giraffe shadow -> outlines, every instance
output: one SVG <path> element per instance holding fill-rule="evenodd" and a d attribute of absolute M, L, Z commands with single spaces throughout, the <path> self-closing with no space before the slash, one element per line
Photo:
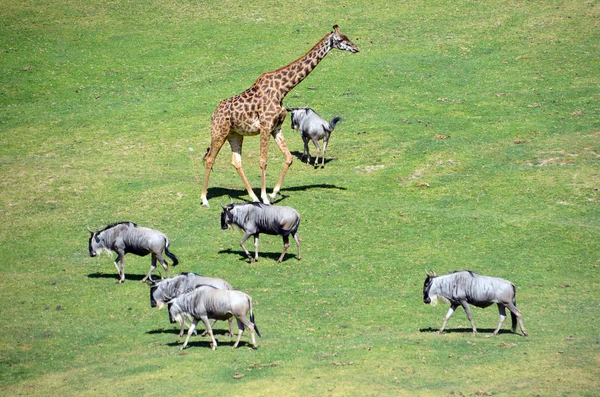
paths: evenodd
<path fill-rule="evenodd" d="M 103 273 L 98 272 L 94 273 L 91 273 L 87 275 L 88 278 L 97 279 L 115 279 L 117 283 L 119 279 L 119 275 L 116 272 L 112 273 Z M 145 276 L 145 274 L 132 274 L 126 273 L 125 280 L 125 281 L 129 280 L 130 281 L 141 281 Z M 153 276 L 155 279 L 157 275 L 153 274 Z"/>
<path fill-rule="evenodd" d="M 208 189 L 207 194 L 208 197 L 214 199 L 226 199 L 223 204 L 228 204 L 231 198 L 232 200 L 240 202 L 248 202 L 247 197 L 247 192 L 244 190 L 216 187 Z M 272 204 L 276 204 L 284 200 L 289 196 L 284 194 L 284 192 L 301 191 L 305 191 L 315 189 L 328 189 L 347 190 L 346 188 L 331 184 L 314 184 L 310 185 L 305 185 L 288 187 L 284 187 L 277 198 Z M 260 196 L 260 191 L 254 190 L 256 195 Z"/>

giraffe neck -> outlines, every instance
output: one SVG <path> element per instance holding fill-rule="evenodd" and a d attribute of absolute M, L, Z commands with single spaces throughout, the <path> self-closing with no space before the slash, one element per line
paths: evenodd
<path fill-rule="evenodd" d="M 308 52 L 303 56 L 288 65 L 267 74 L 280 81 L 277 88 L 281 100 L 296 86 L 310 74 L 310 73 L 329 52 L 331 49 L 331 32 L 322 39 Z"/>

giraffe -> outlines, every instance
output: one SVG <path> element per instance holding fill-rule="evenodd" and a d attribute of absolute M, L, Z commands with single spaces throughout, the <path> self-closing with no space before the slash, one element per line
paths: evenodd
<path fill-rule="evenodd" d="M 359 52 L 358 47 L 339 31 L 338 25 L 333 25 L 333 31 L 324 36 L 314 47 L 303 56 L 288 65 L 273 71 L 264 73 L 244 92 L 221 101 L 214 112 L 211 121 L 211 143 L 204 157 L 206 169 L 201 199 L 203 206 L 208 207 L 207 192 L 210 173 L 215 160 L 225 141 L 229 141 L 232 152 L 232 164 L 239 174 L 252 201 L 259 202 L 258 198 L 253 191 L 242 168 L 242 144 L 245 136 L 260 135 L 261 198 L 263 203 L 269 204 L 269 198 L 275 199 L 280 189 L 287 171 L 293 160 L 281 130 L 281 126 L 286 116 L 286 111 L 282 103 L 285 96 L 308 75 L 333 48 L 354 53 Z M 268 146 L 271 135 L 286 158 L 281 175 L 271 195 L 266 194 L 266 173 Z"/>

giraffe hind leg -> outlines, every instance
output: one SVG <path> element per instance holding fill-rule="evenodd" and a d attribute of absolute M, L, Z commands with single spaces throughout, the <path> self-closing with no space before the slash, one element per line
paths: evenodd
<path fill-rule="evenodd" d="M 244 172 L 242 165 L 242 152 L 243 136 L 236 133 L 231 133 L 229 137 L 229 141 L 232 151 L 232 164 L 237 171 L 240 176 L 249 195 L 252 201 L 259 202 L 258 198 L 253 191 Z"/>
<path fill-rule="evenodd" d="M 282 134 L 281 129 L 277 129 L 273 134 L 273 136 L 277 145 L 285 157 L 285 162 L 279 179 L 277 183 L 269 197 L 273 200 L 275 199 L 280 189 L 287 172 L 293 161 L 293 157 L 288 148 L 285 139 Z M 310 154 L 307 155 L 310 161 Z"/>

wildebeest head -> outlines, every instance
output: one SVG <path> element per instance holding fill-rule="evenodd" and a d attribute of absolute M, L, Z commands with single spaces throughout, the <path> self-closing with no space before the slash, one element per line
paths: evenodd
<path fill-rule="evenodd" d="M 222 206 L 221 221 L 221 226 L 222 230 L 226 230 L 230 227 L 229 226 L 233 224 L 233 214 L 232 212 L 234 208 L 234 204 L 232 203 L 225 206 L 221 205 Z"/>
<path fill-rule="evenodd" d="M 425 304 L 430 304 L 431 302 L 430 291 L 432 283 L 433 280 L 436 276 L 435 272 L 430 273 L 426 271 L 427 276 L 424 283 L 423 292 L 423 300 Z"/>
<path fill-rule="evenodd" d="M 98 234 L 98 232 L 91 231 L 88 227 L 88 230 L 90 233 L 89 243 L 88 246 L 90 257 L 94 257 L 97 256 L 99 250 L 101 250 L 100 241 Z"/>
<path fill-rule="evenodd" d="M 157 306 L 157 302 L 155 298 L 154 299 L 154 294 L 158 288 L 156 284 L 153 284 L 150 288 L 150 304 L 153 308 Z"/>
<path fill-rule="evenodd" d="M 304 118 L 308 115 L 308 113 L 311 109 L 307 107 L 303 107 L 305 108 L 296 108 L 286 109 L 291 112 L 291 129 L 298 129 L 300 128 L 300 124 Z"/>

